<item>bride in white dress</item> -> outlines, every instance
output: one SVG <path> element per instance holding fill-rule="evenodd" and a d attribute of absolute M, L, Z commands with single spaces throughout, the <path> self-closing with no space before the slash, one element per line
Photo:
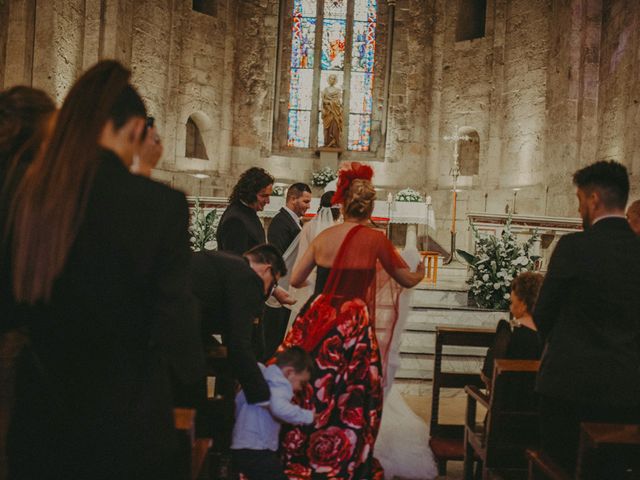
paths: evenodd
<path fill-rule="evenodd" d="M 400 297 L 399 316 L 389 351 L 385 388 L 382 420 L 375 447 L 375 456 L 384 468 L 386 479 L 390 480 L 396 477 L 412 480 L 431 480 L 437 476 L 437 464 L 429 446 L 429 429 L 425 421 L 411 410 L 392 380 L 400 363 L 399 351 L 401 335 L 406 326 L 412 290 L 405 290 Z M 327 205 L 334 192 L 325 192 L 318 215 L 303 228 L 297 243 L 297 257 L 301 258 L 311 241 L 322 231 L 335 223 L 335 216 Z M 290 289 L 290 294 L 297 298 L 298 302 L 293 306 L 290 324 L 313 291 L 315 278 L 312 274 L 309 278 L 308 285 L 301 289 Z M 408 237 L 402 256 L 408 265 L 418 265 L 420 258 L 414 234 Z"/>
<path fill-rule="evenodd" d="M 437 464 L 429 446 L 429 428 L 425 421 L 415 413 L 406 403 L 394 381 L 396 371 L 400 364 L 399 352 L 401 335 L 406 326 L 413 290 L 405 290 L 400 296 L 399 317 L 390 346 L 381 423 L 375 446 L 375 455 L 383 467 L 386 479 L 390 480 L 396 477 L 415 480 L 431 480 L 437 476 Z M 417 265 L 420 260 L 420 255 L 416 247 L 415 234 L 408 236 L 402 256 L 408 265 Z"/>

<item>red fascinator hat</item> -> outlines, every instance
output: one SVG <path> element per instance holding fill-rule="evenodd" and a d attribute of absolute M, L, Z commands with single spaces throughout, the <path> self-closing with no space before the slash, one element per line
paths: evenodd
<path fill-rule="evenodd" d="M 338 180 L 335 194 L 332 198 L 331 203 L 333 205 L 338 204 L 342 204 L 344 200 L 344 195 L 354 180 L 359 179 L 371 181 L 373 174 L 373 170 L 370 166 L 362 164 L 358 162 L 352 162 L 344 165 L 338 172 Z"/>

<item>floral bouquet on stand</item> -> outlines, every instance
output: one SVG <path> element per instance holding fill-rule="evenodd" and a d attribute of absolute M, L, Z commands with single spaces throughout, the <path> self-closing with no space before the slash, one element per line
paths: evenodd
<path fill-rule="evenodd" d="M 199 198 L 196 198 L 189 228 L 191 247 L 193 251 L 209 250 L 213 250 L 217 249 L 217 244 L 215 236 L 219 219 L 215 208 L 205 214 L 204 208 L 201 208 Z"/>
<path fill-rule="evenodd" d="M 471 227 L 473 232 L 475 247 L 475 255 L 459 249 L 455 250 L 471 267 L 473 271 L 472 277 L 466 281 L 470 286 L 470 293 L 478 306 L 492 309 L 505 310 L 509 308 L 511 282 L 521 272 L 533 270 L 535 262 L 539 257 L 532 254 L 532 247 L 539 238 L 537 231 L 525 243 L 519 243 L 511 230 L 511 217 L 509 217 L 501 236 L 481 235 L 472 223 Z"/>
<path fill-rule="evenodd" d="M 318 171 L 312 173 L 312 180 L 311 182 L 313 186 L 319 187 L 323 187 L 333 180 L 337 178 L 337 174 L 334 170 L 327 166 Z"/>
<path fill-rule="evenodd" d="M 395 196 L 395 201 L 400 202 L 423 202 L 423 198 L 420 193 L 410 188 L 406 188 L 399 191 Z"/>

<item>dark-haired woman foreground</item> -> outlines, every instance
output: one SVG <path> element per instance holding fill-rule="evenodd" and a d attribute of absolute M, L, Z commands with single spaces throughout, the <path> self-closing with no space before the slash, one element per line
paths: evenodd
<path fill-rule="evenodd" d="M 196 382 L 203 364 L 193 306 L 186 287 L 190 253 L 187 233 L 188 213 L 185 195 L 128 171 L 146 136 L 146 110 L 140 97 L 129 83 L 130 72 L 114 61 L 104 61 L 91 68 L 72 87 L 61 109 L 47 149 L 30 164 L 15 191 L 8 224 L 2 230 L 8 233 L 7 275 L 0 276 L 0 291 L 12 298 L 11 317 L 0 321 L 27 326 L 32 347 L 22 353 L 16 383 L 16 400 L 8 437 L 9 479 L 83 479 L 176 478 L 176 455 L 172 409 L 173 397 L 172 384 Z"/>

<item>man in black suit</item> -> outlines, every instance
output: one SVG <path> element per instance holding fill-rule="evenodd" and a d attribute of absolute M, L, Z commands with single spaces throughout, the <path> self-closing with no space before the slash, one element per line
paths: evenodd
<path fill-rule="evenodd" d="M 221 217 L 216 233 L 219 250 L 241 255 L 256 245 L 264 244 L 266 239 L 263 225 L 258 217 L 257 212 L 262 211 L 268 203 L 273 188 L 274 178 L 262 168 L 252 167 L 244 172 L 234 187 L 229 199 L 229 205 Z"/>
<path fill-rule="evenodd" d="M 242 387 L 249 403 L 254 404 L 268 401 L 270 397 L 269 389 L 257 364 L 256 353 L 252 344 L 254 326 L 262 314 L 265 300 L 276 286 L 279 278 L 287 273 L 286 267 L 280 254 L 275 247 L 265 244 L 254 247 L 242 257 L 224 252 L 208 251 L 197 252 L 193 255 L 191 276 L 192 290 L 200 303 L 202 335 L 205 348 L 219 344 L 212 336 L 217 334 L 221 335 L 222 343 L 228 348 L 228 358 L 232 373 Z M 228 395 L 230 402 L 230 414 L 232 419 L 233 395 Z"/>
<path fill-rule="evenodd" d="M 534 321 L 545 344 L 536 388 L 540 395 L 541 441 L 543 450 L 570 472 L 574 469 L 580 421 L 640 423 L 640 239 L 634 235 L 624 215 L 629 189 L 627 169 L 619 163 L 601 161 L 577 171 L 573 176 L 585 231 L 563 236 L 555 249 L 534 313 Z"/>
<path fill-rule="evenodd" d="M 275 216 L 269 226 L 267 234 L 268 243 L 277 247 L 283 255 L 300 232 L 302 227 L 301 219 L 309 208 L 311 201 L 311 188 L 305 183 L 294 183 L 287 189 L 286 203 Z M 268 305 L 265 311 L 265 322 L 264 326 L 265 340 L 265 358 L 270 358 L 283 340 L 291 311 L 284 307 L 273 308 Z"/>

